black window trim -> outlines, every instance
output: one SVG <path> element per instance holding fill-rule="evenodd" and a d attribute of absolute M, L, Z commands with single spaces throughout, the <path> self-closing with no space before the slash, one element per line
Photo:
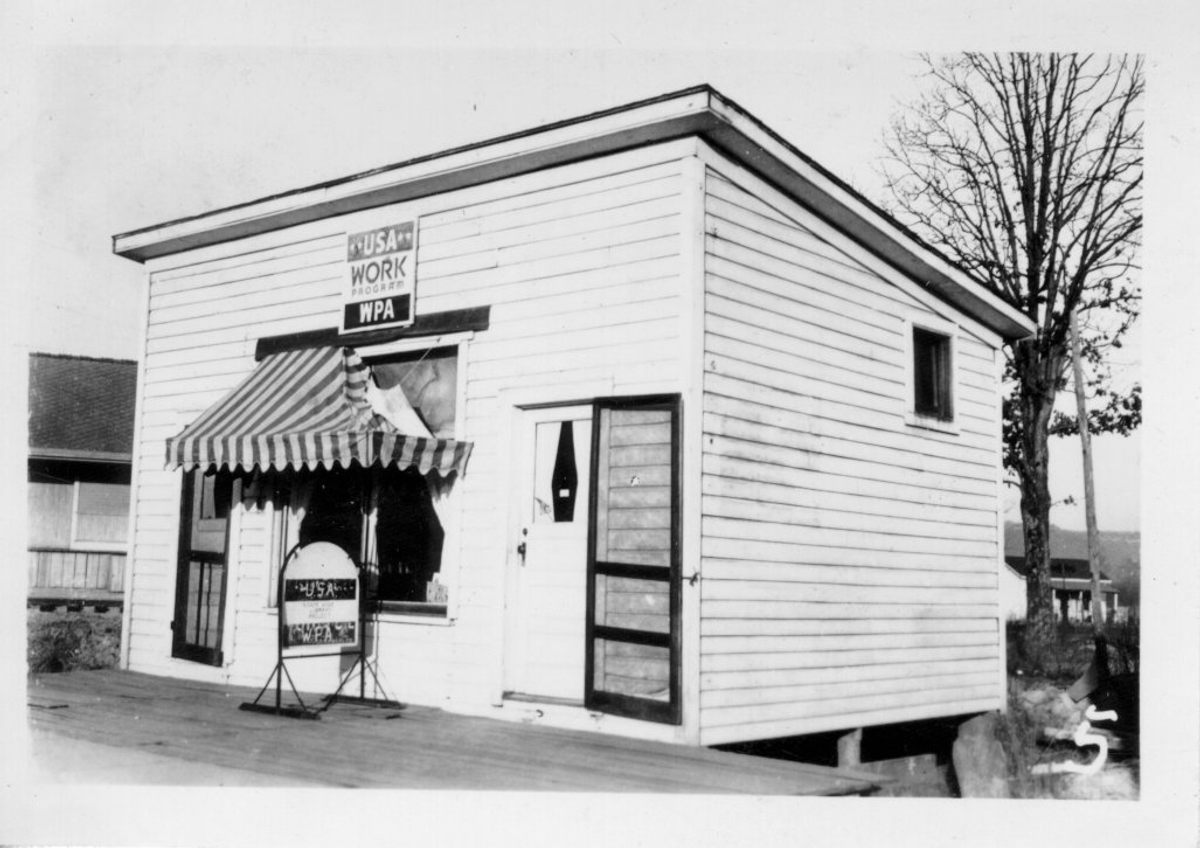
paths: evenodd
<path fill-rule="evenodd" d="M 907 339 L 908 361 L 906 365 L 909 375 L 907 405 L 909 423 L 921 426 L 932 426 L 939 429 L 955 427 L 957 412 L 956 347 L 955 340 L 956 332 L 953 326 L 914 319 L 908 322 Z M 941 393 L 945 396 L 944 408 L 922 408 L 919 404 L 917 345 L 919 335 L 936 340 L 939 351 L 937 355 L 943 364 L 940 374 L 934 374 L 931 378 L 941 383 Z"/>

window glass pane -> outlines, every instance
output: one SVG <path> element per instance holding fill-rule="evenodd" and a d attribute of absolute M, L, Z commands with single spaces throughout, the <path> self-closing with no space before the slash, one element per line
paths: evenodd
<path fill-rule="evenodd" d="M 356 562 L 361 562 L 361 556 L 364 486 L 365 480 L 361 468 L 345 469 L 322 469 L 313 473 L 310 493 L 299 528 L 298 541 L 302 546 L 321 540 L 332 543 L 344 551 Z"/>
<path fill-rule="evenodd" d="M 129 486 L 121 484 L 82 482 L 79 485 L 78 510 L 80 514 L 119 516 L 127 516 L 129 505 Z"/>
<path fill-rule="evenodd" d="M 595 610 L 594 622 L 599 625 L 666 634 L 670 634 L 670 602 L 668 574 L 665 568 L 662 581 L 622 577 L 600 574 L 596 575 Z"/>
<path fill-rule="evenodd" d="M 68 482 L 64 483 L 36 482 L 30 481 L 28 492 L 29 534 L 28 544 L 33 547 L 67 548 L 70 544 L 71 515 L 74 492 L 72 484 Z"/>
<path fill-rule="evenodd" d="M 129 486 L 120 484 L 80 482 L 78 495 L 75 534 L 77 543 L 90 542 L 120 543 L 126 541 L 128 528 L 127 523 L 129 507 Z"/>
<path fill-rule="evenodd" d="M 602 409 L 600 415 L 600 443 L 598 460 L 596 561 L 669 566 L 671 561 L 671 492 L 672 478 L 671 455 L 672 426 L 670 410 Z"/>
<path fill-rule="evenodd" d="M 594 665 L 593 684 L 595 691 L 636 696 L 666 702 L 670 695 L 670 648 L 620 642 L 599 638 L 595 640 L 593 659 Z"/>
<path fill-rule="evenodd" d="M 414 469 L 376 468 L 366 470 L 356 465 L 348 469 L 327 469 L 289 474 L 275 486 L 274 509 L 276 515 L 279 557 L 273 569 L 271 581 L 274 593 L 282 560 L 296 546 L 323 540 L 338 545 L 357 563 L 362 563 L 364 592 L 377 600 L 445 605 L 448 601 L 447 588 L 440 578 L 445 533 L 439 512 L 451 486 L 446 480 L 432 483 Z M 274 607 L 277 598 L 272 594 L 268 603 Z"/>
<path fill-rule="evenodd" d="M 423 352 L 370 360 L 371 370 L 377 385 L 384 391 L 398 389 L 434 437 L 441 438 L 453 438 L 456 411 L 458 362 L 456 348 L 444 348 Z"/>
<path fill-rule="evenodd" d="M 950 351 L 950 340 L 948 336 L 917 328 L 913 328 L 913 358 L 914 409 L 916 413 L 947 419 L 951 418 Z"/>
<path fill-rule="evenodd" d="M 378 565 L 376 596 L 381 600 L 439 603 L 447 603 L 445 584 L 440 583 L 439 576 L 445 533 L 432 502 L 431 492 L 425 478 L 412 469 L 402 471 L 388 469 L 376 475 L 376 553 Z"/>

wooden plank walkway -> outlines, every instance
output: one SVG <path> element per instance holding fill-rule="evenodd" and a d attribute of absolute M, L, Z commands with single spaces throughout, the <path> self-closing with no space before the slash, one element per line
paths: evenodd
<path fill-rule="evenodd" d="M 190 762 L 330 786 L 423 789 L 692 793 L 700 794 L 813 795 L 871 794 L 882 780 L 872 774 L 687 747 L 454 714 L 427 707 L 379 708 L 337 703 L 316 722 L 238 710 L 238 705 L 255 697 L 256 689 L 215 685 L 129 672 L 108 670 L 32 676 L 28 682 L 29 720 L 34 730 L 119 748 L 145 751 Z"/>

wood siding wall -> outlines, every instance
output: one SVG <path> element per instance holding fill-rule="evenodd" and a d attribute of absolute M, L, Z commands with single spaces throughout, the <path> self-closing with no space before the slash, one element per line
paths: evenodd
<path fill-rule="evenodd" d="M 469 342 L 466 395 L 459 437 L 476 442 L 467 474 L 457 485 L 459 550 L 444 555 L 443 564 L 459 562 L 458 573 L 445 574 L 456 618 L 451 625 L 394 621 L 380 626 L 380 674 L 395 697 L 429 704 L 452 698 L 482 702 L 492 697 L 507 551 L 508 445 L 501 443 L 508 412 L 499 401 L 502 392 L 534 392 L 546 399 L 579 399 L 576 387 L 600 380 L 617 394 L 661 390 L 679 375 L 680 146 L 662 145 L 407 203 L 394 209 L 396 220 L 420 216 L 416 308 L 421 314 L 490 304 L 492 327 Z M 273 563 L 270 509 L 247 501 L 233 522 L 226 634 L 224 670 L 169 660 L 181 473 L 163 470 L 164 442 L 252 371 L 255 341 L 264 336 L 326 328 L 337 323 L 346 234 L 380 219 L 378 209 L 151 262 L 148 333 L 142 413 L 135 449 L 139 455 L 130 632 L 131 668 L 255 684 L 264 681 L 274 662 L 276 618 L 266 607 Z M 328 692 L 335 668 L 315 661 L 294 664 L 298 685 Z"/>
<path fill-rule="evenodd" d="M 753 194 L 710 168 L 706 198 L 701 631 L 701 742 L 707 744 L 799 734 L 982 710 L 999 706 L 997 419 L 994 350 L 962 326 L 956 334 L 956 434 L 907 425 L 905 319 L 933 313 L 926 305 L 815 233 L 821 227 L 802 208 L 756 186 Z"/>

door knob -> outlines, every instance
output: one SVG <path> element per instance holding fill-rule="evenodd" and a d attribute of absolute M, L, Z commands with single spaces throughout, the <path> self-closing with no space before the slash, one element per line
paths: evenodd
<path fill-rule="evenodd" d="M 526 542 L 525 538 L 528 534 L 528 527 L 524 527 L 522 530 L 522 538 L 517 547 L 516 550 L 521 559 L 521 565 L 524 566 L 526 553 Z"/>

